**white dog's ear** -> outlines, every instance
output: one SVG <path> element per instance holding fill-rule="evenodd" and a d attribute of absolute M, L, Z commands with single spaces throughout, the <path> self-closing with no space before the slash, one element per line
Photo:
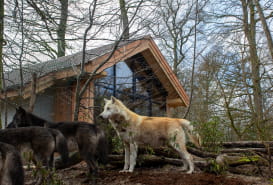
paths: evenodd
<path fill-rule="evenodd" d="M 104 98 L 104 101 L 106 102 L 110 101 L 108 99 Z"/>

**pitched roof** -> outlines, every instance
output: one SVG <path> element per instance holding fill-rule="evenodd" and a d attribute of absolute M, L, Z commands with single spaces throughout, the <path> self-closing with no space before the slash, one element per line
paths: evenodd
<path fill-rule="evenodd" d="M 39 63 L 30 65 L 24 65 L 23 68 L 23 72 L 24 84 L 25 84 L 30 82 L 32 78 L 31 74 L 36 73 L 38 78 L 46 75 L 52 72 L 55 72 L 63 70 L 70 68 L 74 68 L 79 65 L 81 64 L 82 58 L 82 51 L 81 51 L 74 54 L 65 56 Z M 114 45 L 115 44 L 109 44 L 100 47 L 85 51 L 85 61 L 86 63 L 102 55 L 111 51 Z M 15 88 L 19 86 L 20 86 L 20 73 L 19 69 L 15 69 L 11 71 L 4 74 L 5 76 L 5 81 L 7 89 L 11 88 Z M 119 48 L 120 47 L 130 42 L 122 42 L 119 44 Z"/>
<path fill-rule="evenodd" d="M 189 103 L 189 99 L 184 90 L 181 84 L 175 75 L 162 54 L 157 46 L 151 37 L 147 36 L 129 41 L 121 42 L 116 50 L 112 54 L 114 44 L 110 44 L 86 51 L 85 62 L 86 71 L 92 72 L 99 66 L 100 67 L 97 73 L 103 72 L 106 68 L 110 67 L 116 63 L 127 60 L 137 55 L 141 54 L 161 83 L 168 93 L 167 103 L 176 106 L 187 106 Z M 47 61 L 42 63 L 31 65 L 24 67 L 24 72 L 25 94 L 30 91 L 31 73 L 36 72 L 40 85 L 40 91 L 53 85 L 55 80 L 69 78 L 77 75 L 77 71 L 82 59 L 82 52 L 79 52 L 72 55 L 65 56 L 54 60 Z M 8 91 L 12 91 L 7 97 L 18 96 L 18 90 L 14 89 L 14 88 L 19 86 L 20 82 L 19 74 L 19 70 L 14 70 L 4 75 L 8 80 L 6 81 L 7 87 L 9 87 Z M 106 59 L 108 59 L 104 66 L 100 66 Z M 110 53 L 112 53 L 111 57 L 109 58 Z"/>

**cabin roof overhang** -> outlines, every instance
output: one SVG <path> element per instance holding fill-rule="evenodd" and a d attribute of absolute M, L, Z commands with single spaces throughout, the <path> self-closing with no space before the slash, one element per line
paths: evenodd
<path fill-rule="evenodd" d="M 103 77 L 107 74 L 103 71 L 106 69 L 121 61 L 125 61 L 137 55 L 142 55 L 147 63 L 151 68 L 153 72 L 156 76 L 163 86 L 167 93 L 167 104 L 172 107 L 181 106 L 189 106 L 189 99 L 182 86 L 170 67 L 164 57 L 155 43 L 151 37 L 147 36 L 137 40 L 131 41 L 125 44 L 122 44 L 115 50 L 113 52 L 110 46 L 105 53 L 93 54 L 93 56 L 87 59 L 85 64 L 86 78 L 88 78 L 88 73 L 92 74 L 95 73 L 95 78 L 99 78 Z M 54 85 L 57 81 L 72 79 L 76 77 L 79 71 L 80 62 L 75 65 L 57 70 L 53 70 L 38 77 L 37 82 L 37 92 L 41 92 L 46 89 Z M 1 93 L 0 96 L 2 99 L 5 96 L 9 98 L 16 97 L 19 95 L 18 88 L 9 88 L 5 93 Z M 30 95 L 31 87 L 30 79 L 25 84 L 23 91 L 23 97 L 27 99 Z M 71 57 L 72 58 L 76 59 L 75 55 L 81 55 L 78 53 L 70 56 L 60 57 L 60 62 L 67 60 L 72 61 Z"/>

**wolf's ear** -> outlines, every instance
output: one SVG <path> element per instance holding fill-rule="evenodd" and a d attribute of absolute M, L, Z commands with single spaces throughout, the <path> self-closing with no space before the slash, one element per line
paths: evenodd
<path fill-rule="evenodd" d="M 20 105 L 17 109 L 16 107 L 16 111 L 21 111 L 22 109 L 22 107 Z"/>
<path fill-rule="evenodd" d="M 104 101 L 106 102 L 110 101 L 108 99 L 104 98 Z"/>
<path fill-rule="evenodd" d="M 20 106 L 15 110 L 21 113 L 25 113 L 25 110 Z"/>
<path fill-rule="evenodd" d="M 114 103 L 115 103 L 117 99 L 113 96 L 111 96 L 111 102 Z"/>

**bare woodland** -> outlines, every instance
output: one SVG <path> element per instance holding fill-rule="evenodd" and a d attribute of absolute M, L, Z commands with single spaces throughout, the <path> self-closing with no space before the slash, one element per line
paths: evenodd
<path fill-rule="evenodd" d="M 186 108 L 180 108 L 172 110 L 172 116 L 190 119 L 197 128 L 203 140 L 204 145 L 202 149 L 189 149 L 192 154 L 198 156 L 204 160 L 196 165 L 203 169 L 209 165 L 214 165 L 213 161 L 205 162 L 208 158 L 218 162 L 222 166 L 236 166 L 248 164 L 262 166 L 267 170 L 259 170 L 268 178 L 272 178 L 272 158 L 273 106 L 273 4 L 272 0 L 196 0 L 191 1 L 181 0 L 159 0 L 153 1 L 131 0 L 121 0 L 117 1 L 107 0 L 92 1 L 80 0 L 45 0 L 41 1 L 27 0 L 0 0 L 0 51 L 1 89 L 5 91 L 4 73 L 16 68 L 20 68 L 21 89 L 24 84 L 24 72 L 28 71 L 27 66 L 81 51 L 83 55 L 81 67 L 77 72 L 77 79 L 76 104 L 73 118 L 77 121 L 81 98 L 88 83 L 93 80 L 96 71 L 89 75 L 86 85 L 80 87 L 80 81 L 84 74 L 85 50 L 113 42 L 116 47 L 123 40 L 129 40 L 145 35 L 150 35 L 154 38 L 168 62 L 186 90 L 190 98 L 190 106 Z M 144 158 L 149 162 L 155 162 L 177 163 L 174 156 L 163 153 L 166 159 L 162 161 L 158 158 Z M 121 160 L 119 154 L 111 157 L 117 161 Z M 34 103 L 30 103 L 30 110 L 33 110 Z M 7 102 L 3 100 L 3 110 Z M 235 165 L 233 161 L 240 161 Z"/>

